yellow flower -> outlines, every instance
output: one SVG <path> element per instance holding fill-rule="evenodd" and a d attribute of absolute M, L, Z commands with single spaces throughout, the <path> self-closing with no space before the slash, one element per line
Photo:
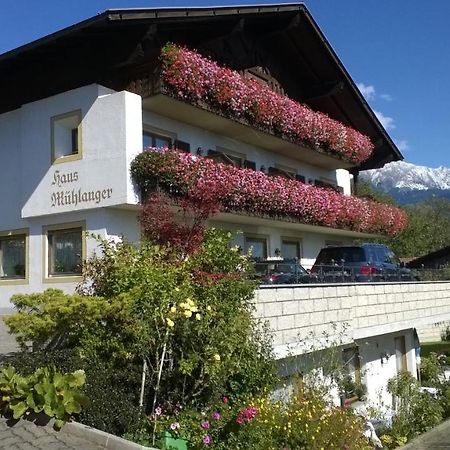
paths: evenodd
<path fill-rule="evenodd" d="M 221 358 L 219 354 L 216 354 L 213 356 L 214 360 L 219 361 L 220 361 Z"/>
<path fill-rule="evenodd" d="M 192 315 L 192 311 L 190 310 L 186 310 L 185 309 L 184 314 L 187 318 L 190 318 Z"/>
<path fill-rule="evenodd" d="M 211 311 L 212 309 L 210 305 L 209 304 L 206 308 L 207 311 Z"/>
<path fill-rule="evenodd" d="M 177 310 L 175 306 L 173 306 L 170 308 L 170 312 L 172 313 L 176 313 Z"/>
<path fill-rule="evenodd" d="M 196 320 L 200 321 L 201 320 L 201 316 L 198 312 L 195 317 L 196 319 Z"/>
<path fill-rule="evenodd" d="M 169 318 L 166 318 L 167 325 L 170 327 L 173 327 L 174 326 L 174 322 Z"/>

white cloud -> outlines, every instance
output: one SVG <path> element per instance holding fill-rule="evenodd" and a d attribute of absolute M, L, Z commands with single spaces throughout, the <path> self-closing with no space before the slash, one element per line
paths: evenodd
<path fill-rule="evenodd" d="M 385 116 L 382 112 L 373 110 L 378 119 L 386 130 L 393 129 L 396 127 L 393 118 L 388 116 Z"/>
<path fill-rule="evenodd" d="M 360 91 L 366 100 L 370 100 L 375 98 L 376 93 L 375 89 L 373 85 L 366 85 L 363 83 L 357 83 L 357 86 Z"/>
<path fill-rule="evenodd" d="M 405 152 L 409 150 L 410 148 L 408 141 L 404 139 L 400 140 L 395 140 L 395 143 L 398 148 L 401 152 Z"/>
<path fill-rule="evenodd" d="M 393 100 L 393 97 L 389 94 L 380 94 L 380 98 L 384 100 L 389 102 Z"/>

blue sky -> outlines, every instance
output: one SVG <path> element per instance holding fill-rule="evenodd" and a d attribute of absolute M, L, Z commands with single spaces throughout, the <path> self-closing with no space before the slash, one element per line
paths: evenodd
<path fill-rule="evenodd" d="M 432 167 L 445 166 L 450 167 L 450 84 L 448 80 L 450 73 L 450 28 L 447 23 L 450 13 L 450 0 L 421 1 L 415 0 L 305 0 L 306 5 L 355 81 L 361 88 L 408 162 Z M 0 27 L 0 53 L 4 52 L 92 16 L 109 8 L 168 6 L 271 3 L 275 1 L 230 0 L 96 0 L 1 0 Z"/>

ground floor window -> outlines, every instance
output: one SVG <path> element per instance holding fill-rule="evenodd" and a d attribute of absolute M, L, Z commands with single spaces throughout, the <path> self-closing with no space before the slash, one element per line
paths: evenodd
<path fill-rule="evenodd" d="M 83 226 L 70 228 L 52 229 L 47 230 L 48 277 L 69 276 L 80 276 L 82 271 L 83 251 Z"/>
<path fill-rule="evenodd" d="M 0 280 L 26 279 L 26 234 L 12 234 L 14 235 L 0 236 Z"/>
<path fill-rule="evenodd" d="M 245 236 L 245 253 L 251 252 L 252 257 L 256 259 L 266 259 L 268 254 L 268 240 L 266 237 L 252 236 Z"/>
<path fill-rule="evenodd" d="M 286 259 L 296 259 L 294 258 L 300 259 L 301 257 L 301 241 L 293 239 L 285 238 L 287 239 L 282 239 L 281 246 L 281 256 Z"/>

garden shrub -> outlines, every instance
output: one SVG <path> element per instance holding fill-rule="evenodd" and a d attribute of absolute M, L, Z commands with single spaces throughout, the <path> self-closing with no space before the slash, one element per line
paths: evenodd
<path fill-rule="evenodd" d="M 395 400 L 395 415 L 393 419 L 392 427 L 383 437 L 382 441 L 388 445 L 392 445 L 399 440 L 405 439 L 408 441 L 420 434 L 423 433 L 436 426 L 442 421 L 443 415 L 443 409 L 439 401 L 428 394 L 420 392 L 418 381 L 407 372 L 403 372 L 388 381 L 388 392 L 394 396 Z M 393 443 L 389 444 L 390 440 Z"/>
<path fill-rule="evenodd" d="M 340 449 L 355 450 L 369 450 L 370 446 L 363 436 L 363 419 L 355 415 L 352 411 L 333 407 L 324 400 L 321 393 L 314 390 L 301 390 L 286 401 L 275 401 L 266 395 L 244 402 L 235 402 L 227 398 L 218 400 L 204 409 L 170 409 L 158 408 L 155 417 L 160 436 L 168 429 L 174 438 L 186 438 L 190 449 L 195 450 L 203 449 L 206 445 L 212 450 L 249 450 L 277 450 L 281 449 L 300 450 Z M 147 432 L 141 431 L 131 436 L 143 445 L 150 444 L 146 437 L 150 434 L 153 424 L 151 420 L 146 424 Z M 158 444 L 165 449 L 163 440 Z"/>
<path fill-rule="evenodd" d="M 441 383 L 443 372 L 442 368 L 440 365 L 439 358 L 436 353 L 432 352 L 429 356 L 421 358 L 420 373 L 422 385 L 431 387 L 440 388 L 442 383 Z"/>
<path fill-rule="evenodd" d="M 85 383 L 85 371 L 79 370 L 64 374 L 58 371 L 53 367 L 45 367 L 36 369 L 31 375 L 21 375 L 14 367 L 9 365 L 0 370 L 0 406 L 3 413 L 11 412 L 15 420 L 33 412 L 37 414 L 43 413 L 49 418 L 55 418 L 55 427 L 60 428 L 75 414 L 79 414 L 83 407 L 87 405 L 87 397 L 79 390 Z"/>
<path fill-rule="evenodd" d="M 200 407 L 207 405 L 214 398 L 225 393 L 232 399 L 247 398 L 270 386 L 275 378 L 275 367 L 271 351 L 271 341 L 263 325 L 253 318 L 253 293 L 256 283 L 247 276 L 252 271 L 249 261 L 236 250 L 229 247 L 230 234 L 215 230 L 207 230 L 201 243 L 189 256 L 174 246 L 143 242 L 139 248 L 126 243 L 113 244 L 102 242 L 104 256 L 91 258 L 86 267 L 86 282 L 75 295 L 68 295 L 56 290 L 49 290 L 41 294 L 15 296 L 12 300 L 18 310 L 7 322 L 23 343 L 33 340 L 35 348 L 55 349 L 59 348 L 74 349 L 87 375 L 86 393 L 91 399 L 91 405 L 80 417 L 84 423 L 122 435 L 140 417 L 138 408 L 143 359 L 147 361 L 148 370 L 143 412 L 151 413 L 155 402 Z M 158 380 L 159 366 L 164 351 L 163 377 Z M 122 406 L 128 411 L 123 415 Z"/>
<path fill-rule="evenodd" d="M 126 361 L 109 361 L 81 358 L 77 349 L 27 352 L 21 352 L 3 357 L 1 362 L 1 366 L 13 365 L 20 374 L 27 375 L 31 374 L 40 367 L 53 366 L 59 371 L 65 373 L 71 372 L 81 367 L 86 373 L 86 382 L 82 389 L 83 392 L 89 400 L 89 404 L 79 414 L 77 420 L 88 425 L 116 435 L 122 435 L 128 430 L 133 428 L 142 415 L 139 406 L 140 379 L 142 371 L 142 362 Z"/>

